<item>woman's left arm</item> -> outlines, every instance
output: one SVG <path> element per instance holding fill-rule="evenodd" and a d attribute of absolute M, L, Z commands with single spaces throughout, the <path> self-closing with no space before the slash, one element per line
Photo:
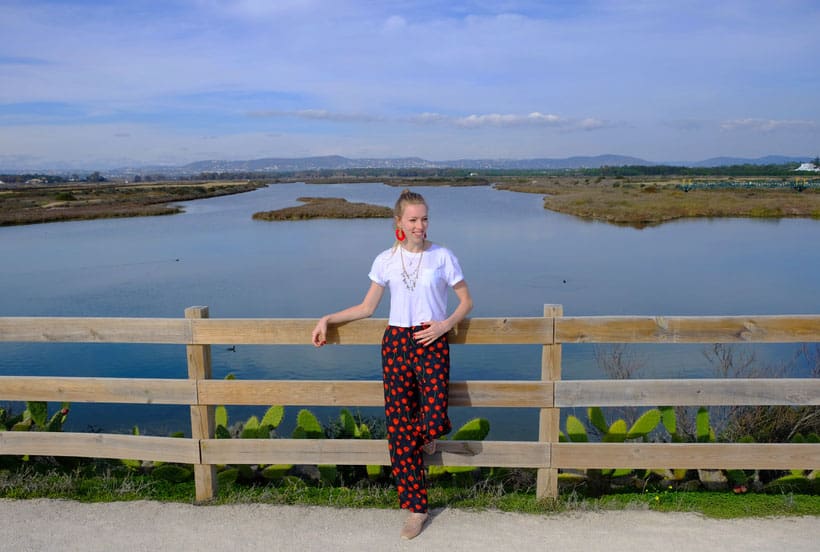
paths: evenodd
<path fill-rule="evenodd" d="M 420 331 L 414 334 L 414 338 L 423 345 L 428 345 L 440 337 L 448 332 L 466 317 L 473 307 L 473 302 L 466 281 L 462 280 L 453 286 L 454 291 L 459 300 L 459 304 L 450 316 L 446 319 L 442 321 L 431 321 L 424 323 L 427 327 Z"/>

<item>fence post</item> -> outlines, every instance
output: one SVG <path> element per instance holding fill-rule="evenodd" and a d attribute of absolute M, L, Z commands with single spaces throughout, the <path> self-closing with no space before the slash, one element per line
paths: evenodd
<path fill-rule="evenodd" d="M 551 343 L 543 346 L 542 351 L 542 368 L 541 381 L 554 382 L 561 379 L 561 344 L 555 342 L 555 328 L 554 325 Z M 540 409 L 539 420 L 539 442 L 546 442 L 551 445 L 559 441 L 560 423 L 560 414 L 559 409 L 554 407 Z M 558 468 L 539 468 L 537 472 L 537 498 L 558 498 Z M 563 305 L 546 304 L 544 308 L 544 317 L 559 317 L 563 315 Z M 552 450 L 549 455 L 552 457 Z M 552 465 L 552 458 L 549 463 Z"/>
<path fill-rule="evenodd" d="M 188 378 L 197 380 L 212 378 L 211 345 L 187 345 Z M 197 390 L 197 404 L 190 405 L 192 438 L 199 440 L 214 438 L 214 407 L 199 404 L 199 394 Z M 216 466 L 197 463 L 194 468 L 196 495 L 196 502 L 202 502 L 214 498 L 217 489 Z M 208 307 L 197 306 L 185 309 L 185 317 L 189 319 L 209 318 Z M 200 462 L 201 460 L 201 442 L 200 444 Z"/>

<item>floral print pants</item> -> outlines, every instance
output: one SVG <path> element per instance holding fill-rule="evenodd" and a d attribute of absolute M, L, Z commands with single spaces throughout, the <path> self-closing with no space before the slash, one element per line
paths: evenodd
<path fill-rule="evenodd" d="M 387 435 L 393 476 L 395 477 L 401 508 L 416 512 L 427 512 L 427 488 L 421 446 L 450 432 L 451 424 L 447 414 L 449 383 L 449 346 L 446 334 L 425 347 L 415 342 L 413 335 L 421 326 L 408 328 L 388 326 L 384 334 L 382 345 L 382 359 Z"/>

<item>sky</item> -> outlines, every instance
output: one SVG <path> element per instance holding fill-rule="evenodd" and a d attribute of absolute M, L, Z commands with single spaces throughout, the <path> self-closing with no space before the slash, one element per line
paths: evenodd
<path fill-rule="evenodd" d="M 672 2 L 645 0 L 452 0 L 448 2 L 388 0 L 0 0 L 0 169 L 64 167 L 105 168 L 151 164 L 178 165 L 200 160 L 339 155 L 358 158 L 421 157 L 429 160 L 554 158 L 607 154 L 629 155 L 654 162 L 690 162 L 717 156 L 758 157 L 773 154 L 814 158 L 820 151 L 820 0 L 684 0 Z"/>

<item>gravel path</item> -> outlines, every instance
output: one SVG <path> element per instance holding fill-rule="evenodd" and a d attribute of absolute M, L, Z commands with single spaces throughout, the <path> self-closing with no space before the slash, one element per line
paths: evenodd
<path fill-rule="evenodd" d="M 638 511 L 588 512 L 551 515 L 536 515 L 442 509 L 434 512 L 423 533 L 412 541 L 402 541 L 397 537 L 405 515 L 398 510 L 338 509 L 323 507 L 279 506 L 261 504 L 204 506 L 144 501 L 88 504 L 57 500 L 0 500 L 0 550 L 5 551 L 188 551 L 208 552 L 229 551 L 344 551 L 441 550 L 453 552 L 556 550 L 562 552 L 635 550 L 658 551 L 817 551 L 820 547 L 820 517 L 756 518 L 720 521 L 691 514 Z"/>

